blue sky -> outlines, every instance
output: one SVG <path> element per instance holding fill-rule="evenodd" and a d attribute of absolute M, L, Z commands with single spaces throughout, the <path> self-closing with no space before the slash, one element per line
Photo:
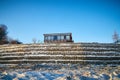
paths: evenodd
<path fill-rule="evenodd" d="M 119 35 L 120 33 L 120 0 L 0 0 L 0 24 L 4 24 L 7 25 L 8 29 L 8 36 L 12 37 L 13 39 L 17 39 L 24 43 L 32 43 L 32 39 L 35 38 L 38 40 L 43 41 L 43 34 L 46 33 L 60 33 L 71 32 L 73 36 L 73 40 L 76 42 L 95 42 L 108 43 L 113 42 L 112 37 L 113 34 L 115 30 L 116 30 Z"/>

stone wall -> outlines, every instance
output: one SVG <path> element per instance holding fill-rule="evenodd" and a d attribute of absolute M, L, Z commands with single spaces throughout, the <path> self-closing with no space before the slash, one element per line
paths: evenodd
<path fill-rule="evenodd" d="M 57 44 L 52 43 L 52 44 L 43 43 L 41 44 L 23 44 L 15 45 L 17 44 L 11 45 L 12 44 L 6 45 L 0 45 L 0 64 L 13 64 L 30 63 L 82 63 L 86 64 L 90 63 L 103 64 L 120 64 L 120 44 L 106 43 L 55 43 Z"/>

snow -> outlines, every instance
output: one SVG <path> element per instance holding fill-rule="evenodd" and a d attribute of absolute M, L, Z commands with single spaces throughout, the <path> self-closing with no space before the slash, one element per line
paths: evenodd
<path fill-rule="evenodd" d="M 32 64 L 28 66 L 32 66 L 28 69 L 20 68 L 22 69 L 9 68 L 6 70 L 3 69 L 3 72 L 0 71 L 0 80 L 119 80 L 120 78 L 120 69 L 119 71 L 120 65 L 116 65 L 115 67 L 108 66 L 110 65 L 89 65 L 73 64 L 42 64 L 32 65 Z M 26 66 L 25 64 L 24 66 Z M 111 70 L 112 67 L 112 71 Z"/>

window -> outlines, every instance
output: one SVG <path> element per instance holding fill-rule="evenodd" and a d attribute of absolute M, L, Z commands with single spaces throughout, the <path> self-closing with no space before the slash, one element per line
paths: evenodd
<path fill-rule="evenodd" d="M 70 40 L 70 36 L 66 36 L 66 40 Z"/>
<path fill-rule="evenodd" d="M 48 38 L 49 37 L 45 36 L 45 40 L 48 40 Z"/>
<path fill-rule="evenodd" d="M 48 36 L 48 40 L 50 40 L 50 36 Z"/>
<path fill-rule="evenodd" d="M 53 36 L 50 36 L 50 40 L 53 40 Z"/>
<path fill-rule="evenodd" d="M 61 36 L 61 40 L 64 40 L 64 36 Z"/>
<path fill-rule="evenodd" d="M 61 36 L 57 36 L 58 40 L 62 39 L 61 38 Z"/>

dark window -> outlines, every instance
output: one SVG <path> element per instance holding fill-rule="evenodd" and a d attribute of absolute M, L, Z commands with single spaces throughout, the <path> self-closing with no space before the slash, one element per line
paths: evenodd
<path fill-rule="evenodd" d="M 66 36 L 64 36 L 65 41 L 66 40 Z"/>
<path fill-rule="evenodd" d="M 53 40 L 57 40 L 57 36 L 54 36 Z"/>

